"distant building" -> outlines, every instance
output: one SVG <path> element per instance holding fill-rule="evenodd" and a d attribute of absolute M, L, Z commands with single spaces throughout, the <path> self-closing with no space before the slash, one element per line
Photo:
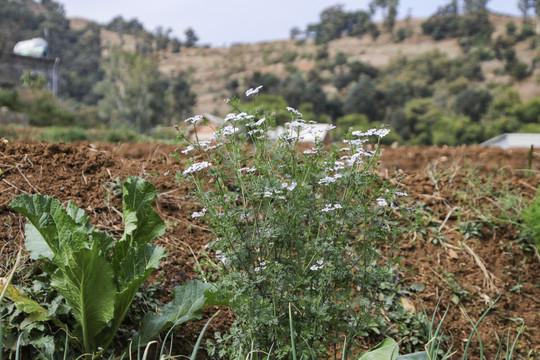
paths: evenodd
<path fill-rule="evenodd" d="M 531 145 L 537 148 L 540 148 L 540 133 L 506 133 L 486 141 L 480 144 L 480 145 L 492 147 L 498 147 L 503 149 L 518 148 L 530 148 Z"/>
<path fill-rule="evenodd" d="M 25 71 L 30 71 L 35 74 L 43 74 L 47 80 L 47 88 L 56 96 L 58 92 L 58 88 L 60 64 L 60 58 L 48 58 L 49 50 L 48 44 L 44 39 L 38 38 L 28 40 L 19 42 L 15 46 L 12 53 L 0 53 L 0 85 L 9 85 L 14 86 L 20 84 L 20 79 Z"/>

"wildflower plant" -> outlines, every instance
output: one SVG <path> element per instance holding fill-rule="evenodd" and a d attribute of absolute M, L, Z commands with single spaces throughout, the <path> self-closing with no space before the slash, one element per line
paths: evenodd
<path fill-rule="evenodd" d="M 291 119 L 277 139 L 268 134 L 280 134 L 273 127 L 273 114 L 259 113 L 248 114 L 240 111 L 238 98 L 230 102 L 235 110 L 226 117 L 224 125 L 217 130 L 212 143 L 194 141 L 188 146 L 190 158 L 183 172 L 178 173 L 179 181 L 191 181 L 195 194 L 205 210 L 192 215 L 208 224 L 215 237 L 207 246 L 211 271 L 215 271 L 218 288 L 227 295 L 236 319 L 228 335 L 218 335 L 208 351 L 226 358 L 245 358 L 249 352 L 256 359 L 253 350 L 269 352 L 272 358 L 291 358 L 291 322 L 296 354 L 301 357 L 315 359 L 326 358 L 331 348 L 340 347 L 342 352 L 350 352 L 359 334 L 364 333 L 373 318 L 380 318 L 383 304 L 376 294 L 380 283 L 395 271 L 394 252 L 406 229 L 399 225 L 407 209 L 399 205 L 399 192 L 376 173 L 381 151 L 377 143 L 369 150 L 366 143 L 367 136 L 380 138 L 388 132 L 383 128 L 351 136 L 343 148 L 323 146 L 321 127 L 303 119 L 297 110 L 288 107 Z M 300 141 L 304 135 L 315 138 L 314 148 L 304 148 Z M 256 88 L 245 95 L 256 96 Z M 292 323 L 289 318 L 289 305 L 292 310 Z M 328 125 L 327 132 L 334 126 Z"/>

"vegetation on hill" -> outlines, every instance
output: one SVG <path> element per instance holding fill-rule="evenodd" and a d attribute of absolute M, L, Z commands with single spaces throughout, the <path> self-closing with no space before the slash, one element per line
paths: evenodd
<path fill-rule="evenodd" d="M 527 14 L 535 3 L 519 1 L 523 19 L 504 18 L 488 13 L 485 1 L 467 0 L 462 4 L 452 0 L 423 22 L 409 18 L 396 22 L 398 1 L 373 0 L 366 10 L 346 11 L 342 5 L 331 6 L 321 12 L 319 21 L 303 29 L 292 28 L 290 42 L 232 46 L 228 49 L 197 48 L 198 37 L 193 29 L 187 29 L 185 42 L 171 36 L 171 30 L 158 27 L 152 34 L 136 19 L 126 20 L 119 16 L 104 25 L 88 21 L 72 28 L 60 4 L 51 0 L 43 0 L 40 4 L 27 0 L 13 0 L 0 4 L 0 16 L 11 20 L 0 25 L 3 49 L 10 49 L 15 41 L 44 34 L 51 45 L 51 55 L 62 57 L 61 102 L 48 95 L 29 96 L 25 89 L 12 89 L 0 95 L 0 106 L 28 113 L 31 125 L 78 125 L 84 127 L 104 127 L 129 128 L 140 133 L 148 133 L 156 126 L 174 124 L 198 111 L 224 115 L 224 98 L 243 97 L 242 89 L 263 85 L 257 106 L 266 109 L 282 103 L 296 107 L 309 118 L 338 126 L 337 137 L 344 137 L 349 130 L 361 130 L 384 123 L 396 130 L 385 141 L 411 144 L 450 145 L 477 143 L 504 132 L 538 132 L 539 102 L 519 88 L 526 83 L 529 93 L 538 94 L 535 76 L 537 58 L 536 37 Z M 372 61 L 367 55 L 392 46 L 399 48 L 387 62 Z M 373 22 L 373 15 L 381 9 L 384 20 L 380 25 Z M 284 122 L 287 117 L 277 115 L 277 122 Z M 44 106 L 27 106 L 30 100 Z M 55 114 L 71 114 L 60 118 Z"/>

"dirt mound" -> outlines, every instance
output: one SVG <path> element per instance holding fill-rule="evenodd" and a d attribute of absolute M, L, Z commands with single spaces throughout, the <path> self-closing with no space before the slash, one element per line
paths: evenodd
<path fill-rule="evenodd" d="M 441 296 L 443 305 L 451 307 L 443 329 L 454 337 L 454 350 L 461 354 L 471 329 L 465 310 L 474 322 L 500 293 L 502 297 L 480 328 L 488 358 L 493 358 L 497 349 L 497 336 L 504 338 L 506 330 L 517 328 L 513 318 L 522 317 L 527 325 L 517 347 L 523 356 L 537 356 L 540 350 L 540 321 L 539 317 L 540 289 L 538 285 L 539 262 L 536 254 L 519 241 L 516 228 L 506 221 L 520 206 L 508 206 L 507 202 L 533 199 L 540 179 L 540 163 L 535 153 L 529 173 L 528 150 L 507 151 L 477 147 L 446 148 L 406 148 L 384 149 L 381 174 L 397 172 L 406 173 L 402 186 L 409 192 L 411 204 L 427 209 L 431 217 L 422 218 L 422 227 L 404 243 L 402 253 L 404 270 L 401 275 L 405 284 L 421 283 L 427 287 L 419 294 L 430 313 Z M 3 256 L 10 254 L 23 242 L 23 219 L 6 209 L 10 201 L 19 194 L 40 192 L 57 198 L 63 202 L 70 200 L 86 210 L 97 227 L 117 235 L 122 234 L 121 199 L 116 194 L 119 182 L 128 175 L 140 176 L 152 182 L 161 193 L 155 207 L 168 225 L 168 232 L 156 242 L 166 248 L 169 255 L 153 278 L 166 290 L 197 275 L 194 270 L 198 253 L 211 238 L 210 233 L 199 220 L 190 219 L 190 214 L 199 207 L 188 194 L 187 186 L 176 182 L 175 172 L 183 168 L 171 155 L 176 147 L 171 145 L 145 144 L 110 145 L 85 143 L 73 144 L 54 144 L 12 141 L 0 143 L 0 246 Z M 187 354 L 205 322 L 193 322 L 182 327 L 178 335 L 177 353 Z M 212 324 L 209 333 L 226 329 L 232 317 L 226 310 Z M 418 301 L 411 299 L 418 311 L 421 307 Z M 371 345 L 381 339 L 372 339 Z"/>

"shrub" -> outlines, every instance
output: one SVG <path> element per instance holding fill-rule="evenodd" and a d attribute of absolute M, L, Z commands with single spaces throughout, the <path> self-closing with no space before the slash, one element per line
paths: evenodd
<path fill-rule="evenodd" d="M 468 88 L 457 94 L 454 106 L 455 111 L 459 114 L 463 114 L 470 117 L 473 122 L 478 122 L 486 112 L 493 99 L 489 90 L 481 88 Z"/>
<path fill-rule="evenodd" d="M 370 135 L 381 139 L 388 131 L 384 129 L 352 133 L 354 138 L 347 142 L 349 149 L 325 151 L 319 137 L 314 148 L 303 152 L 299 150 L 299 138 L 310 133 L 317 135 L 314 125 L 302 120 L 301 113 L 289 107 L 291 120 L 286 126 L 287 130 L 273 143 L 267 136 L 273 116 L 267 112 L 246 114 L 238 111 L 238 101 L 232 101 L 235 112 L 226 116 L 227 122 L 216 134 L 216 144 L 192 143 L 183 153 L 194 153 L 178 180 L 192 183 L 203 210 L 191 214 L 207 222 L 217 239 L 208 244 L 209 251 L 215 255 L 214 269 L 219 274 L 218 286 L 222 292 L 231 294 L 230 304 L 236 319 L 229 334 L 217 336 L 216 343 L 209 347 L 210 353 L 233 359 L 245 358 L 250 350 L 271 351 L 271 358 L 291 358 L 291 333 L 296 340 L 296 352 L 300 358 L 326 358 L 328 346 L 346 339 L 346 349 L 350 349 L 358 335 L 366 331 L 373 322 L 382 321 L 378 310 L 382 304 L 374 297 L 381 282 L 393 273 L 392 253 L 404 230 L 398 223 L 405 210 L 399 206 L 398 192 L 376 174 L 380 151 L 377 145 L 370 151 L 364 148 L 365 137 Z M 208 150 L 219 147 L 215 153 Z M 384 243 L 386 251 L 379 250 Z M 253 145 L 246 146 L 248 139 Z"/>
<path fill-rule="evenodd" d="M 50 142 L 67 142 L 84 141 L 89 139 L 84 129 L 77 127 L 64 128 L 58 127 L 51 127 L 43 130 L 39 137 L 40 137 L 40 140 Z"/>
<path fill-rule="evenodd" d="M 540 186 L 539 190 L 536 195 L 529 207 L 525 208 L 522 212 L 521 217 L 524 222 L 524 227 L 525 233 L 532 239 L 535 244 L 538 251 L 540 251 Z"/>

